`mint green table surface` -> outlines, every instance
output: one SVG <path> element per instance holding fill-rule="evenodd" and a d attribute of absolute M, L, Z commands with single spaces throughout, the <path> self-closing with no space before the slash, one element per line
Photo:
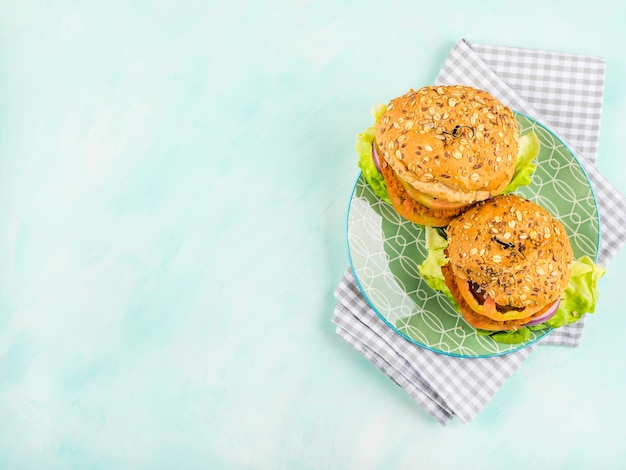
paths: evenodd
<path fill-rule="evenodd" d="M 357 173 L 354 136 L 370 123 L 369 106 L 433 81 L 450 48 L 458 39 L 603 56 L 608 69 L 598 167 L 626 194 L 624 151 L 626 7 L 620 2 L 395 2 L 246 2 L 176 1 L 82 2 L 33 0 L 0 4 L 0 469 L 252 468 L 269 469 L 622 468 L 626 465 L 626 381 L 624 367 L 626 251 L 613 260 L 602 283 L 599 310 L 587 323 L 581 348 L 542 347 L 531 356 L 471 424 L 438 425 L 404 392 L 335 335 L 331 319 L 334 287 L 346 268 L 345 221 L 348 198 Z"/>

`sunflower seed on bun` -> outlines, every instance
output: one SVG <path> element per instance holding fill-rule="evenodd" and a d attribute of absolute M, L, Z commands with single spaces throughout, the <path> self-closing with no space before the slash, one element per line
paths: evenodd
<path fill-rule="evenodd" d="M 573 256 L 572 248 L 565 227 L 544 208 L 520 196 L 507 194 L 476 204 L 451 222 L 446 229 L 448 241 L 447 256 L 450 262 L 442 268 L 446 283 L 459 304 L 463 316 L 472 326 L 488 330 L 501 330 L 516 329 L 541 315 L 558 300 L 568 284 Z"/>
<path fill-rule="evenodd" d="M 393 99 L 376 125 L 375 146 L 383 161 L 383 172 L 393 205 L 400 214 L 412 221 L 426 225 L 445 225 L 469 205 L 501 193 L 510 182 L 514 172 L 519 145 L 519 129 L 512 111 L 489 93 L 469 86 L 454 85 L 450 86 L 428 86 Z"/>

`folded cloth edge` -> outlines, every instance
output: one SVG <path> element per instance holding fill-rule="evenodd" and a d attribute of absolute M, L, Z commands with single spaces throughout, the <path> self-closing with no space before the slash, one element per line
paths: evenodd
<path fill-rule="evenodd" d="M 336 309 L 333 320 L 336 324 L 340 321 L 344 329 L 357 332 L 349 338 L 370 345 L 386 358 L 387 362 L 396 364 L 395 370 L 405 370 L 405 375 L 409 380 L 413 377 L 424 386 L 425 385 L 444 401 L 446 408 L 451 410 L 462 423 L 469 423 L 489 401 L 510 376 L 532 351 L 533 345 L 511 354 L 484 358 L 465 359 L 441 354 L 421 347 L 407 340 L 388 327 L 360 292 L 355 282 L 351 268 L 347 268 L 335 292 L 340 309 Z M 406 364 L 410 365 L 410 369 L 406 370 Z M 431 398 L 435 398 L 430 391 Z"/>
<path fill-rule="evenodd" d="M 342 321 L 341 316 L 350 314 L 347 312 L 340 312 L 341 308 L 338 304 L 333 320 L 336 325 L 336 333 L 349 344 L 366 357 L 369 361 L 409 394 L 423 409 L 441 424 L 445 425 L 452 419 L 454 415 L 445 402 L 432 391 L 426 382 L 421 379 L 417 381 L 406 373 L 393 366 L 393 364 L 386 359 L 384 354 L 370 347 L 363 339 L 356 336 L 347 329 L 341 326 Z"/>

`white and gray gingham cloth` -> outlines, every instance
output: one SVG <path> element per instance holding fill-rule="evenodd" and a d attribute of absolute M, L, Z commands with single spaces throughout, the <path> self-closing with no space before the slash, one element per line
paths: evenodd
<path fill-rule="evenodd" d="M 601 236 L 599 263 L 606 265 L 626 241 L 626 199 L 602 176 L 594 165 L 597 156 L 605 73 L 605 64 L 602 58 L 509 47 L 475 44 L 463 39 L 455 44 L 436 79 L 437 84 L 465 84 L 489 91 L 507 105 L 540 121 L 557 133 L 579 157 L 592 183 L 599 205 Z M 416 400 L 431 416 L 444 425 L 456 416 L 463 424 L 472 421 L 510 376 L 533 351 L 535 346 L 497 357 L 466 359 L 439 354 L 414 345 L 389 328 L 368 305 L 358 288 L 352 273 L 348 268 L 335 291 L 337 302 L 333 317 L 337 333 Z M 578 346 L 584 325 L 583 321 L 558 329 L 543 339 L 540 344 Z"/>

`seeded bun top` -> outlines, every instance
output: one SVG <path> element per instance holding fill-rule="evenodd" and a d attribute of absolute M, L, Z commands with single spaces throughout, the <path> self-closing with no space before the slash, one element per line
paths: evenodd
<path fill-rule="evenodd" d="M 419 191 L 450 201 L 472 203 L 502 192 L 511 180 L 514 171 L 519 144 L 519 133 L 518 126 L 512 111 L 489 93 L 468 86 L 457 85 L 453 86 L 432 86 L 413 91 L 392 100 L 376 126 L 376 141 L 383 156 L 395 172 Z"/>
<path fill-rule="evenodd" d="M 542 207 L 519 196 L 509 194 L 476 204 L 450 223 L 447 228 L 448 242 L 448 257 L 455 276 L 479 284 L 499 305 L 517 307 L 537 307 L 555 301 L 565 289 L 569 280 L 573 254 L 570 242 L 563 225 Z"/>

